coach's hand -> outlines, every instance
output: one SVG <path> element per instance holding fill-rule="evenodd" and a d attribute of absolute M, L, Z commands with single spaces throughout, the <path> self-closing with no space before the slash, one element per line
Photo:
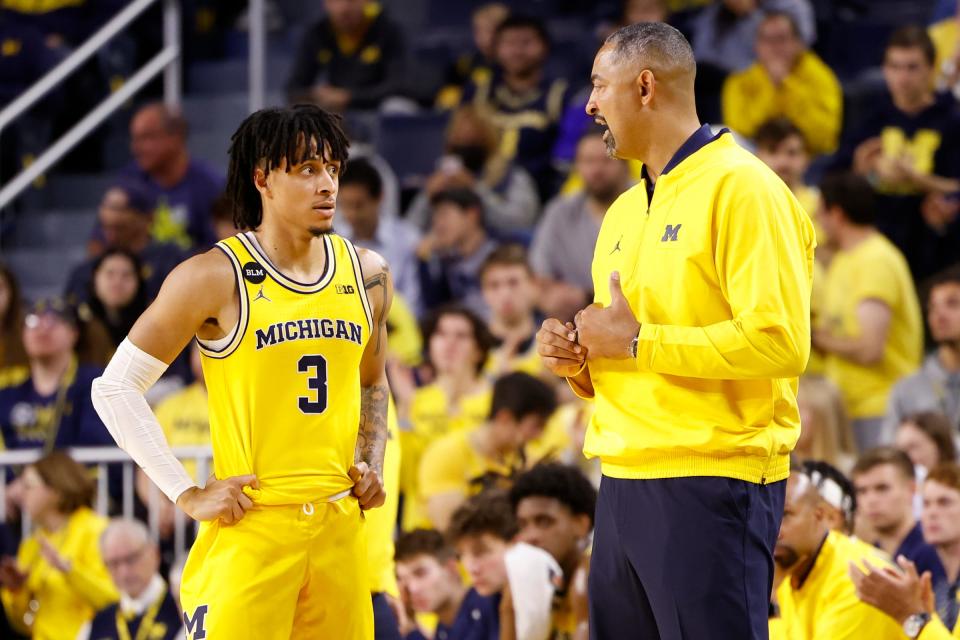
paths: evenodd
<path fill-rule="evenodd" d="M 570 377 L 575 375 L 583 368 L 586 357 L 586 349 L 578 344 L 576 332 L 573 323 L 564 324 L 553 317 L 544 321 L 536 336 L 537 344 L 537 351 L 545 367 L 553 373 L 562 377 Z"/>
<path fill-rule="evenodd" d="M 357 498 L 362 509 L 369 509 L 383 506 L 386 497 L 381 476 L 376 470 L 370 469 L 367 463 L 362 461 L 357 463 L 349 469 L 348 475 L 354 483 L 352 494 Z"/>
<path fill-rule="evenodd" d="M 641 325 L 636 319 L 622 291 L 618 272 L 612 272 L 610 279 L 611 304 L 606 308 L 596 304 L 590 305 L 578 313 L 575 321 L 578 332 L 580 345 L 585 346 L 591 358 L 623 359 L 632 358 L 631 343 L 638 334 Z"/>
<path fill-rule="evenodd" d="M 233 524 L 240 520 L 253 503 L 249 497 L 243 493 L 243 487 L 247 486 L 258 490 L 259 484 L 255 475 L 244 475 L 218 480 L 212 476 L 204 488 L 194 487 L 182 493 L 177 499 L 177 505 L 193 519 L 201 521 L 220 519 L 223 524 Z"/>

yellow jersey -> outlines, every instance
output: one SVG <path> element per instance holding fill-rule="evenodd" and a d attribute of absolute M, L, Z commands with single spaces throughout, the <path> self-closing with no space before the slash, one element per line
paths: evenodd
<path fill-rule="evenodd" d="M 430 445 L 423 454 L 419 470 L 420 495 L 425 505 L 428 499 L 439 494 L 456 492 L 468 498 L 490 488 L 508 489 L 512 484 L 514 478 L 524 467 L 523 457 L 518 453 L 509 455 L 502 459 L 494 459 L 483 455 L 476 450 L 471 441 L 471 437 L 475 430 L 465 431 L 461 430 L 446 435 Z"/>
<path fill-rule="evenodd" d="M 210 431 L 216 477 L 256 474 L 261 488 L 247 491 L 255 502 L 265 505 L 299 504 L 320 501 L 353 487 L 347 473 L 354 460 L 360 413 L 360 361 L 372 327 L 371 308 L 364 289 L 361 268 L 355 248 L 345 239 L 333 234 L 321 237 L 326 257 L 324 271 L 317 282 L 306 284 L 290 279 L 273 266 L 251 233 L 242 233 L 214 245 L 227 255 L 234 267 L 240 299 L 240 319 L 232 333 L 216 343 L 199 341 L 204 375 L 209 395 Z"/>
<path fill-rule="evenodd" d="M 591 266 L 597 304 L 610 305 L 610 273 L 619 271 L 622 290 L 640 327 L 636 359 L 591 359 L 588 369 L 594 390 L 595 409 L 586 434 L 584 454 L 601 459 L 604 475 L 630 480 L 695 476 L 724 476 L 755 483 L 780 481 L 789 475 L 789 455 L 801 432 L 796 397 L 799 373 L 806 367 L 810 346 L 810 300 L 815 242 L 813 224 L 782 180 L 758 158 L 738 145 L 728 132 L 711 138 L 657 178 L 653 200 L 648 200 L 646 180 L 621 195 L 605 213 Z M 710 132 L 701 128 L 695 135 L 702 141 Z"/>
<path fill-rule="evenodd" d="M 165 398 L 157 407 L 155 413 L 169 444 L 174 447 L 179 446 L 210 445 L 210 439 L 208 395 L 204 383 L 196 382 Z M 184 465 L 190 475 L 199 482 L 203 482 L 206 478 L 196 478 L 196 462 L 186 461 Z"/>
<path fill-rule="evenodd" d="M 42 534 L 38 531 L 22 542 L 17 554 L 17 565 L 28 573 L 26 584 L 17 591 L 2 589 L 3 606 L 11 623 L 16 630 L 38 640 L 56 640 L 76 637 L 82 625 L 92 620 L 97 611 L 118 600 L 119 595 L 102 559 L 99 544 L 100 537 L 107 525 L 107 520 L 86 507 L 81 507 L 71 514 L 65 526 L 57 532 Z M 61 556 L 70 562 L 71 570 L 63 574 L 48 563 L 41 549 L 39 535 L 43 535 Z M 40 605 L 35 609 L 30 607 L 32 598 Z"/>
<path fill-rule="evenodd" d="M 866 559 L 876 568 L 890 562 L 881 551 L 861 541 L 850 538 L 836 531 L 831 531 L 824 542 L 810 571 L 799 587 L 793 587 L 790 577 L 783 581 L 777 590 L 777 598 L 780 606 L 782 626 L 787 640 L 861 640 L 867 638 L 871 640 L 898 640 L 904 637 L 899 624 L 881 611 L 863 602 L 857 597 L 853 583 L 849 576 L 849 562 L 855 562 L 863 569 L 862 560 Z"/>
<path fill-rule="evenodd" d="M 841 389 L 848 415 L 853 419 L 885 416 L 889 392 L 895 383 L 918 368 L 922 358 L 923 329 L 921 312 L 910 272 L 905 259 L 896 247 L 880 233 L 874 233 L 851 250 L 836 253 L 825 275 L 820 309 L 817 317 L 818 326 L 828 329 L 834 335 L 852 337 L 859 335 L 860 331 L 857 308 L 862 301 L 872 299 L 883 302 L 892 313 L 882 360 L 878 364 L 861 365 L 834 354 L 827 354 L 824 365 L 825 374 Z"/>

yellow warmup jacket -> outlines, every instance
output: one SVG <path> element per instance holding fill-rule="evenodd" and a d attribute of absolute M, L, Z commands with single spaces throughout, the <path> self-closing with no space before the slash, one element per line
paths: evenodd
<path fill-rule="evenodd" d="M 955 640 L 960 638 L 960 624 L 955 625 L 952 634 L 947 628 L 941 620 L 935 614 L 932 619 L 923 629 L 918 637 L 918 640 Z"/>
<path fill-rule="evenodd" d="M 833 152 L 836 148 L 842 122 L 842 89 L 834 73 L 816 54 L 808 51 L 802 54 L 795 67 L 779 86 L 775 85 L 763 67 L 758 63 L 728 77 L 722 89 L 722 106 L 724 123 L 734 131 L 751 139 L 763 123 L 775 117 L 786 117 L 802 132 L 812 153 L 817 154 Z"/>
<path fill-rule="evenodd" d="M 107 523 L 105 519 L 84 506 L 72 514 L 64 528 L 55 533 L 45 534 L 48 540 L 71 565 L 70 572 L 62 573 L 50 565 L 43 557 L 37 532 L 22 542 L 17 555 L 17 565 L 29 575 L 22 589 L 13 592 L 5 588 L 0 593 L 7 616 L 14 628 L 36 640 L 59 640 L 76 637 L 82 625 L 92 619 L 98 610 L 118 600 L 119 596 L 102 560 L 99 545 L 99 538 Z M 40 604 L 29 626 L 24 620 L 33 598 Z"/>
<path fill-rule="evenodd" d="M 595 251 L 593 277 L 597 304 L 610 305 L 610 272 L 619 271 L 624 294 L 641 326 L 637 360 L 589 360 L 596 407 L 587 431 L 584 454 L 601 459 L 604 475 L 621 478 L 662 478 L 692 476 L 725 476 L 756 483 L 779 481 L 788 477 L 789 455 L 799 435 L 800 423 L 796 400 L 797 378 L 805 369 L 810 349 L 810 301 L 815 242 L 812 223 L 785 184 L 765 165 L 724 132 L 658 178 L 652 204 L 648 202 L 645 180 L 622 195 L 605 214 Z"/>

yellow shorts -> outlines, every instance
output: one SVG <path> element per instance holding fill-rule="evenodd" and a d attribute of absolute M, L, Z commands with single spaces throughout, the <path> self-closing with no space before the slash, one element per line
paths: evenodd
<path fill-rule="evenodd" d="M 223 525 L 218 521 L 202 523 L 183 572 L 181 594 L 188 640 L 261 640 L 314 639 L 369 640 L 374 637 L 372 604 L 367 571 L 367 547 L 364 517 L 355 498 L 351 496 L 335 501 L 292 506 L 254 507 L 235 525 Z"/>

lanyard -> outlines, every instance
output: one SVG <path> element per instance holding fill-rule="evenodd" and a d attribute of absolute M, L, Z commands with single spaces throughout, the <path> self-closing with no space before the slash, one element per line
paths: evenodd
<path fill-rule="evenodd" d="M 137 631 L 136 640 L 148 640 L 153 624 L 166 595 L 166 589 L 163 589 L 158 597 L 153 603 L 145 614 Z M 126 619 L 118 603 L 116 618 L 116 624 L 119 640 L 131 640 L 130 634 Z"/>

